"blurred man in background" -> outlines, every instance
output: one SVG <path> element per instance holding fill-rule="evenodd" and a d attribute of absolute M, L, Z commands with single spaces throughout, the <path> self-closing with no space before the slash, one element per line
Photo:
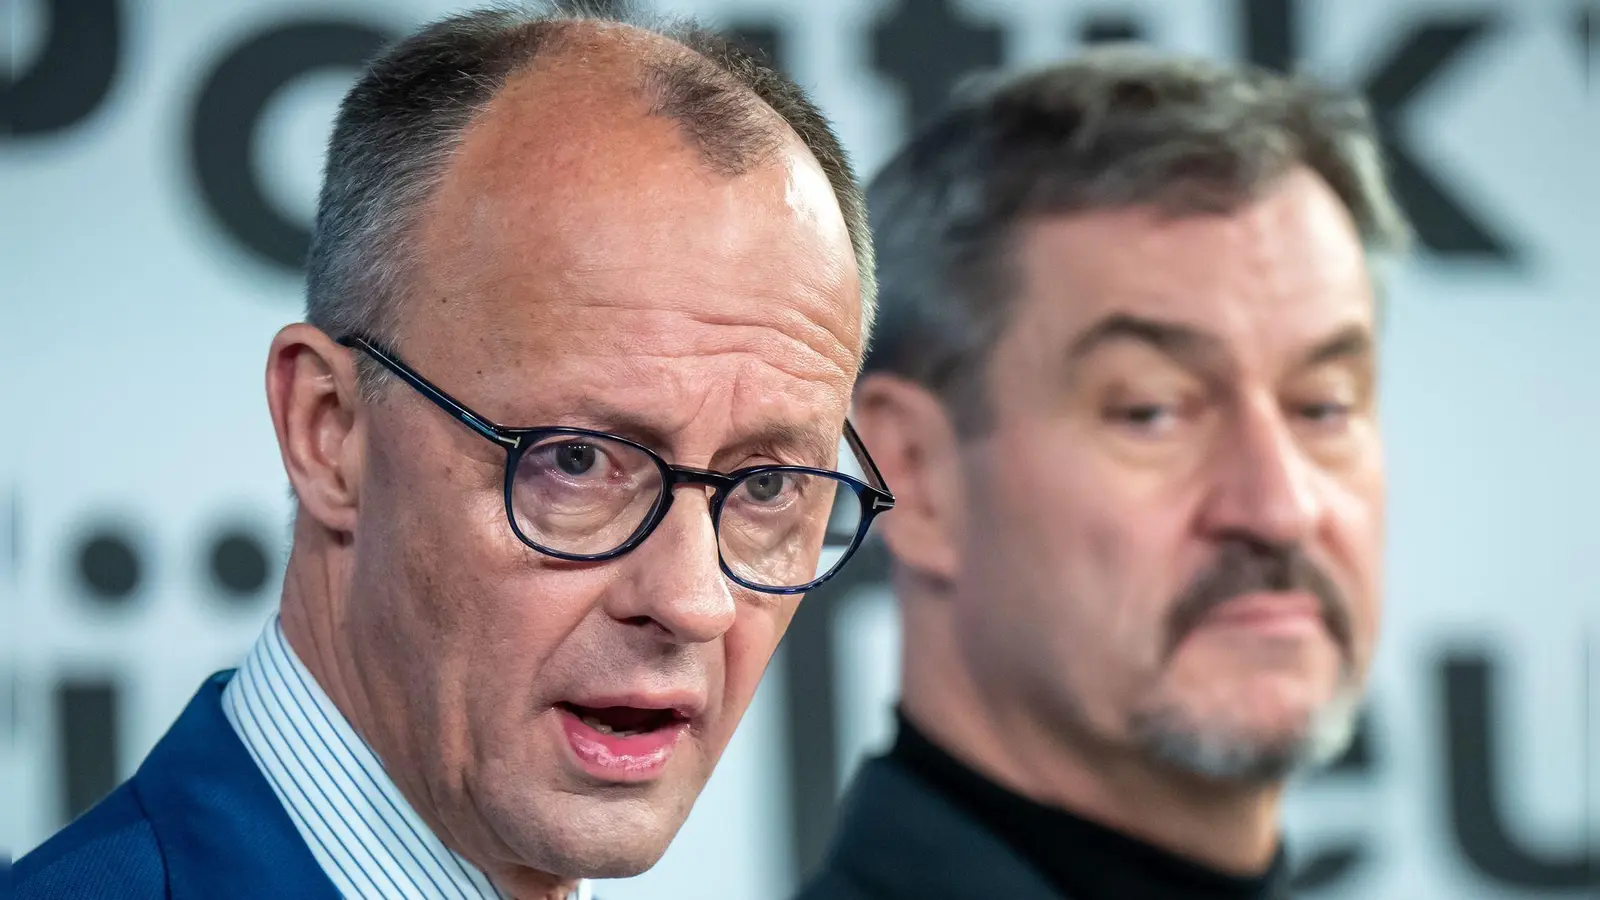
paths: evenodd
<path fill-rule="evenodd" d="M 856 394 L 856 419 L 900 500 L 884 531 L 903 617 L 903 692 L 897 742 L 857 776 L 827 862 L 805 899 L 977 897 L 1106 900 L 1281 897 L 1286 876 L 1278 809 L 1285 779 L 1300 767 L 1332 759 L 1348 741 L 1378 629 L 1385 475 L 1377 414 L 1372 253 L 1400 249 L 1408 230 L 1387 190 L 1369 116 L 1360 101 L 1298 81 L 1118 48 L 1015 78 L 954 106 L 895 156 L 869 192 L 879 263 L 883 323 Z"/>
<path fill-rule="evenodd" d="M 575 15 L 465 14 L 430 27 L 382 55 L 346 97 L 335 125 L 308 267 L 308 323 L 286 327 L 272 344 L 267 373 L 269 408 L 299 509 L 280 609 L 241 668 L 210 680 L 127 784 L 16 866 L 18 897 L 565 897 L 585 878 L 634 875 L 654 864 L 680 826 L 728 742 L 804 590 L 830 575 L 849 553 L 823 553 L 828 526 L 848 549 L 892 498 L 883 490 L 833 472 L 842 436 L 873 472 L 844 420 L 875 302 L 865 216 L 849 165 L 828 125 L 795 84 L 693 27 L 652 29 Z"/>

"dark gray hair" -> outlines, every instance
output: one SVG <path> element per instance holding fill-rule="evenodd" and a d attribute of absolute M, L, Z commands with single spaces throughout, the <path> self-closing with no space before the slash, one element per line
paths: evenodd
<path fill-rule="evenodd" d="M 1016 278 L 1009 256 L 1019 228 L 1037 217 L 1148 204 L 1178 215 L 1231 211 L 1256 196 L 1295 166 L 1308 166 L 1327 182 L 1349 210 L 1367 247 L 1376 252 L 1399 252 L 1409 243 L 1410 229 L 1389 190 L 1369 109 L 1358 96 L 1266 71 L 1168 56 L 1128 45 L 1093 49 L 1075 60 L 984 85 L 955 102 L 921 131 L 885 167 L 867 191 L 877 249 L 881 320 L 863 372 L 884 371 L 914 380 L 941 396 L 962 434 L 980 433 L 989 425 L 983 373 L 990 351 L 1004 330 Z"/>
<path fill-rule="evenodd" d="M 688 52 L 641 58 L 641 91 L 655 114 L 672 118 L 711 170 L 735 176 L 762 162 L 781 146 L 785 135 L 768 118 L 774 111 L 809 149 L 828 178 L 845 219 L 860 272 L 863 340 L 869 334 L 876 307 L 873 254 L 862 194 L 847 156 L 826 118 L 795 82 L 694 21 L 646 18 L 610 3 L 559 2 L 532 7 L 500 7 L 459 14 L 426 27 L 376 57 L 342 102 L 328 149 L 326 167 L 307 265 L 307 320 L 334 337 L 359 331 L 389 342 L 398 338 L 399 306 L 407 296 L 415 223 L 467 128 L 510 78 L 542 56 L 558 53 L 575 26 L 588 21 L 631 25 L 669 40 Z"/>

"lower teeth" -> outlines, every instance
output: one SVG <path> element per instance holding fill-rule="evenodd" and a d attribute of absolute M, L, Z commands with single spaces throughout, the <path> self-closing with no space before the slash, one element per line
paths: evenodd
<path fill-rule="evenodd" d="M 599 733 L 611 735 L 632 736 L 641 732 L 637 730 L 614 728 L 604 723 L 592 718 L 586 717 L 581 717 L 581 721 Z"/>

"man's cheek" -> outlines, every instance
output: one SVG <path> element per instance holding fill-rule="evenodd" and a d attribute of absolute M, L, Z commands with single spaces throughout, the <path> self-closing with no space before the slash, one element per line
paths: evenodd
<path fill-rule="evenodd" d="M 1059 599 L 1065 615 L 1077 620 L 1069 624 L 1114 664 L 1150 668 L 1158 662 L 1161 608 L 1153 565 L 1137 560 L 1129 536 L 1135 530 L 1110 519 L 1098 518 L 1065 524 L 1056 568 L 1060 578 Z"/>
<path fill-rule="evenodd" d="M 726 744 L 752 701 L 782 635 L 783 623 L 776 621 L 772 613 L 758 610 L 741 611 L 741 619 L 723 638 L 720 686 L 713 672 L 713 690 L 721 689 L 722 697 L 718 722 L 714 731 L 719 747 Z"/>

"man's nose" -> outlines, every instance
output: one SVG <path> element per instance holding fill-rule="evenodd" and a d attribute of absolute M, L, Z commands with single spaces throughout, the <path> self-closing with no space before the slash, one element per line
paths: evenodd
<path fill-rule="evenodd" d="M 1299 544 L 1310 537 L 1323 514 L 1323 502 L 1316 489 L 1316 467 L 1296 438 L 1292 428 L 1275 402 L 1262 401 L 1239 416 L 1223 446 L 1219 447 L 1212 464 L 1213 480 L 1203 513 L 1207 530 L 1218 535 L 1241 536 L 1279 546 Z"/>
<path fill-rule="evenodd" d="M 643 543 L 621 560 L 630 570 L 606 601 L 607 612 L 616 620 L 659 628 L 669 640 L 678 643 L 703 643 L 715 640 L 732 627 L 737 611 L 731 585 L 720 568 L 717 539 L 710 514 L 708 491 L 685 488 L 677 491 L 667 516 Z"/>

